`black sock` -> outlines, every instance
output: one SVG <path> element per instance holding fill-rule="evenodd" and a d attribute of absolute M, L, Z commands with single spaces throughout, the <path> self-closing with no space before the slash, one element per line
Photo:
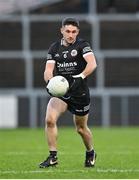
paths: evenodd
<path fill-rule="evenodd" d="M 86 157 L 90 157 L 94 156 L 94 150 L 90 150 L 92 151 L 86 151 Z"/>
<path fill-rule="evenodd" d="M 49 151 L 51 156 L 53 157 L 57 156 L 57 151 Z"/>

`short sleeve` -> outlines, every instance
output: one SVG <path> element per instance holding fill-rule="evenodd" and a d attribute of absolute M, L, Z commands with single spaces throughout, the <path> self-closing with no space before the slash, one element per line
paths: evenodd
<path fill-rule="evenodd" d="M 54 55 L 54 45 L 52 44 L 48 50 L 47 55 L 46 61 L 49 62 L 55 62 Z"/>
<path fill-rule="evenodd" d="M 92 48 L 91 47 L 88 42 L 84 41 L 81 45 L 80 48 L 81 46 L 81 50 L 83 57 L 88 54 L 93 54 Z"/>

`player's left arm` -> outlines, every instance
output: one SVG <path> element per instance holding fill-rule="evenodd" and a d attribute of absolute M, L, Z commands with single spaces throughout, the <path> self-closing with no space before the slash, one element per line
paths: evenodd
<path fill-rule="evenodd" d="M 72 86 L 71 85 L 71 90 L 75 91 L 81 84 L 82 80 L 86 78 L 88 76 L 95 70 L 97 66 L 95 57 L 93 53 L 91 52 L 84 54 L 83 56 L 85 60 L 87 63 L 85 69 L 80 74 L 76 75 L 73 76 L 74 80 Z"/>
<path fill-rule="evenodd" d="M 72 76 L 76 78 L 81 77 L 83 79 L 84 79 L 88 76 L 95 70 L 97 66 L 96 59 L 93 53 L 94 52 L 89 52 L 83 55 L 83 56 L 85 60 L 87 63 L 86 67 L 85 68 L 82 73 L 79 74 L 74 76 Z"/>
<path fill-rule="evenodd" d="M 97 66 L 96 59 L 93 53 L 91 52 L 89 53 L 87 53 L 83 55 L 84 58 L 87 63 L 86 67 L 85 68 L 82 73 L 84 77 L 84 78 L 88 76 L 95 70 Z"/>
<path fill-rule="evenodd" d="M 95 57 L 93 52 L 90 46 L 87 42 L 85 42 L 81 44 L 81 52 L 83 57 L 86 62 L 86 65 L 83 71 L 79 74 L 72 76 L 73 78 L 73 82 L 71 86 L 71 90 L 73 90 L 73 91 L 77 89 L 81 84 L 83 79 L 84 79 L 88 76 L 95 70 L 97 66 Z"/>

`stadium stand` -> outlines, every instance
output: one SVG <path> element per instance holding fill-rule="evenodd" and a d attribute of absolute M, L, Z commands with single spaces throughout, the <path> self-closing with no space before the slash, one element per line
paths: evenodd
<path fill-rule="evenodd" d="M 44 118 L 45 110 L 49 97 L 45 90 L 45 84 L 43 78 L 43 74 L 45 63 L 45 59 L 48 47 L 57 37 L 60 37 L 59 29 L 62 18 L 69 16 L 73 16 L 79 19 L 81 23 L 81 36 L 90 42 L 97 59 L 98 67 L 94 74 L 90 76 L 88 81 L 91 91 L 91 98 L 90 125 L 107 126 L 116 125 L 120 126 L 125 125 L 139 125 L 139 115 L 138 111 L 139 99 L 139 40 L 139 20 L 138 16 L 139 4 L 139 0 L 121 0 L 67 0 L 51 1 L 47 0 L 39 1 L 27 0 L 28 4 L 23 8 L 22 5 L 24 1 L 20 0 L 15 7 L 16 0 L 6 1 L 2 0 L 0 6 L 0 92 L 0 100 L 4 96 L 12 95 L 11 102 L 16 105 L 17 113 L 17 123 L 13 120 L 15 127 L 21 126 L 24 127 L 39 127 L 44 125 Z M 61 125 L 73 125 L 69 111 L 60 118 Z M 3 114 L 1 109 L 0 114 L 0 127 L 3 127 L 2 116 Z M 6 107 L 10 110 L 10 105 Z M 16 97 L 17 103 L 14 102 Z"/>

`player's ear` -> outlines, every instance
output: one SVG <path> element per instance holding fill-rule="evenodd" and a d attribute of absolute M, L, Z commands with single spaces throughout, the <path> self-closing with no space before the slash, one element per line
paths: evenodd
<path fill-rule="evenodd" d="M 80 29 L 78 27 L 77 36 L 80 32 Z"/>
<path fill-rule="evenodd" d="M 63 34 L 63 28 L 62 26 L 60 30 L 61 34 Z"/>

